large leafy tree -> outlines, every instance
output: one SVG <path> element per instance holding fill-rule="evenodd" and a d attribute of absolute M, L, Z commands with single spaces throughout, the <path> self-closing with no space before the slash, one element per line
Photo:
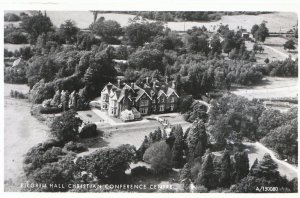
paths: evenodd
<path fill-rule="evenodd" d="M 130 164 L 133 160 L 135 152 L 135 147 L 130 145 L 122 145 L 116 148 L 107 148 L 101 149 L 89 155 L 83 157 L 79 157 L 76 162 L 77 165 L 80 171 L 86 171 L 92 174 L 98 178 L 102 183 L 106 182 L 115 183 L 120 183 L 121 179 L 124 178 L 125 171 L 128 169 Z"/>
<path fill-rule="evenodd" d="M 46 14 L 45 12 L 44 16 L 40 11 L 38 13 L 32 16 L 27 16 L 22 18 L 22 21 L 20 25 L 22 29 L 24 29 L 30 36 L 32 41 L 35 42 L 38 36 L 42 34 L 42 33 L 46 33 L 53 30 L 52 29 L 53 25 L 50 19 Z"/>
<path fill-rule="evenodd" d="M 97 35 L 102 37 L 102 41 L 103 40 L 109 43 L 115 43 L 117 39 L 116 37 L 120 36 L 122 34 L 122 30 L 120 24 L 116 21 L 110 20 L 106 20 L 102 18 L 99 18 L 96 22 L 91 25 L 90 28 L 94 34 L 95 33 Z"/>
<path fill-rule="evenodd" d="M 157 69 L 162 73 L 164 73 L 165 69 L 162 62 L 163 58 L 163 53 L 156 49 L 152 50 L 142 49 L 143 50 L 139 50 L 129 56 L 128 62 L 130 67 L 139 70 L 143 68 L 151 70 L 155 70 Z"/>
<path fill-rule="evenodd" d="M 54 138 L 55 137 L 57 140 L 65 142 L 72 140 L 74 140 L 78 137 L 79 131 L 79 127 L 81 126 L 82 122 L 82 120 L 81 119 L 77 117 L 77 115 L 76 111 L 72 110 L 68 110 L 70 111 L 63 112 L 61 116 L 55 117 L 52 123 L 50 128 L 51 128 L 50 132 Z"/>
<path fill-rule="evenodd" d="M 144 45 L 146 42 L 150 42 L 157 36 L 163 35 L 163 30 L 164 28 L 161 23 L 157 22 L 151 23 L 145 22 L 141 23 L 137 22 L 133 22 L 125 28 L 125 36 L 127 40 L 129 45 L 131 45 L 135 47 Z"/>
<path fill-rule="evenodd" d="M 151 168 L 157 173 L 165 173 L 165 172 L 170 170 L 172 166 L 171 167 L 172 164 L 171 151 L 169 147 L 166 143 L 165 141 L 161 141 L 151 144 L 151 145 L 146 151 L 143 157 L 144 161 L 150 164 L 151 164 Z"/>
<path fill-rule="evenodd" d="M 79 29 L 76 25 L 74 21 L 70 20 L 66 20 L 63 24 L 62 23 L 59 30 L 60 32 L 69 44 L 70 43 L 71 43 L 75 41 L 76 39 L 76 34 L 78 33 Z"/>
<path fill-rule="evenodd" d="M 257 30 L 257 26 L 254 25 L 251 30 L 251 31 L 253 35 L 256 40 L 257 41 L 264 42 L 267 36 L 268 38 L 269 34 L 269 31 L 267 27 L 266 28 L 266 23 L 261 23 L 258 28 Z"/>

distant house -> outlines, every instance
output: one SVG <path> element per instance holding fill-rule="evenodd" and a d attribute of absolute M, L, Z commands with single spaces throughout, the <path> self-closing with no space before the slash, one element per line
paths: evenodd
<path fill-rule="evenodd" d="M 177 110 L 177 102 L 179 97 L 176 91 L 176 85 L 175 81 L 169 82 L 160 82 L 156 80 L 150 83 L 147 78 L 146 82 L 138 85 L 136 83 L 132 83 L 129 85 L 125 83 L 121 83 L 119 79 L 117 85 L 109 83 L 105 86 L 101 92 L 101 96 L 99 102 L 103 111 L 107 111 L 109 116 L 119 117 L 122 111 L 131 110 L 133 107 L 143 115 L 169 112 L 173 112 Z"/>
<path fill-rule="evenodd" d="M 12 67 L 15 68 L 17 68 L 24 67 L 26 63 L 26 61 L 21 58 L 17 58 L 19 59 L 16 59 L 13 63 Z"/>

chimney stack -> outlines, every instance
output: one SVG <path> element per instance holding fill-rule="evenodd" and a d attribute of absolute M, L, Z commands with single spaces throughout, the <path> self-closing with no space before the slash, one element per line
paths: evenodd
<path fill-rule="evenodd" d="M 165 83 L 168 84 L 168 76 L 165 76 Z"/>
<path fill-rule="evenodd" d="M 134 91 L 134 83 L 132 81 L 131 86 L 131 87 Z"/>
<path fill-rule="evenodd" d="M 175 91 L 176 89 L 176 81 L 174 79 L 172 82 L 172 87 Z"/>
<path fill-rule="evenodd" d="M 149 84 L 149 77 L 146 77 L 146 84 Z"/>
<path fill-rule="evenodd" d="M 121 82 L 119 78 L 118 80 L 118 84 L 117 84 L 120 89 L 121 86 Z"/>
<path fill-rule="evenodd" d="M 157 88 L 156 87 L 156 81 L 154 81 L 153 84 L 153 89 Z"/>

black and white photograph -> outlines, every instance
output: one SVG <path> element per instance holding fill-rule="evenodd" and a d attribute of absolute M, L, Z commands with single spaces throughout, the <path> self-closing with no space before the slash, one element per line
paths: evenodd
<path fill-rule="evenodd" d="M 189 10 L 172 11 L 103 9 L 95 5 L 95 9 L 84 10 L 18 9 L 3 9 L 3 48 L 4 130 L 3 134 L 4 192 L 119 193 L 298 193 L 298 12 L 263 10 L 256 11 L 240 10 L 225 11 Z"/>

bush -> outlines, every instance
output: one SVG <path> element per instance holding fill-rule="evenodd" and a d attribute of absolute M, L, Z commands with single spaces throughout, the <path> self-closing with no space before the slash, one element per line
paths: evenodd
<path fill-rule="evenodd" d="M 12 98 L 25 99 L 27 98 L 26 94 L 25 94 L 21 92 L 19 92 L 15 90 L 11 90 L 10 95 Z"/>
<path fill-rule="evenodd" d="M 54 114 L 62 112 L 62 108 L 58 107 L 43 107 L 40 109 L 40 113 L 43 114 Z"/>
<path fill-rule="evenodd" d="M 4 21 L 7 22 L 14 22 L 22 20 L 21 19 L 19 16 L 13 13 L 6 13 L 4 16 Z"/>
<path fill-rule="evenodd" d="M 143 157 L 144 161 L 151 164 L 151 168 L 157 173 L 165 173 L 171 169 L 172 162 L 171 151 L 168 145 L 165 141 L 161 141 L 159 142 L 153 143 L 146 151 Z"/>
<path fill-rule="evenodd" d="M 79 137 L 82 138 L 87 138 L 94 137 L 98 135 L 97 131 L 97 127 L 96 124 L 88 124 L 84 126 L 81 130 L 79 134 Z"/>
<path fill-rule="evenodd" d="M 68 151 L 72 151 L 76 153 L 80 153 L 88 150 L 87 147 L 86 148 L 83 144 L 79 143 L 76 143 L 72 141 L 68 142 L 66 145 L 65 143 L 64 149 L 66 149 Z"/>
<path fill-rule="evenodd" d="M 4 41 L 5 43 L 20 44 L 26 44 L 28 43 L 26 35 L 25 36 L 22 32 L 16 31 L 18 32 L 13 32 L 9 33 L 6 37 L 5 35 Z"/>
<path fill-rule="evenodd" d="M 139 177 L 144 176 L 146 177 L 151 175 L 152 174 L 151 170 L 143 166 L 139 166 L 134 168 L 131 170 L 131 176 Z"/>

